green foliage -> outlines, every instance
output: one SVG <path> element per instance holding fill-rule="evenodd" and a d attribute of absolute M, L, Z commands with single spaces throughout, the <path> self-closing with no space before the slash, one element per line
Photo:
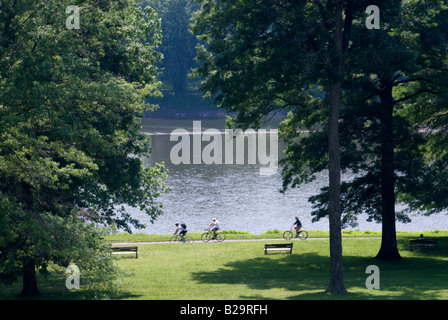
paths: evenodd
<path fill-rule="evenodd" d="M 432 21 L 440 21 L 447 13 L 447 7 L 441 1 L 422 11 L 417 2 L 402 2 L 401 7 L 381 8 L 382 23 L 388 26 L 368 33 L 361 24 L 354 28 L 354 38 L 358 40 L 353 47 L 349 61 L 351 72 L 346 78 L 345 104 L 341 111 L 340 133 L 342 150 L 341 167 L 350 177 L 341 184 L 341 205 L 343 212 L 343 222 L 347 225 L 356 226 L 357 213 L 367 212 L 370 221 L 382 222 L 384 213 L 384 191 L 380 184 L 385 177 L 384 166 L 391 166 L 393 170 L 396 202 L 409 205 L 410 212 L 419 209 L 427 214 L 446 208 L 445 181 L 446 170 L 442 169 L 446 161 L 439 152 L 446 149 L 446 144 L 433 148 L 433 141 L 446 136 L 442 123 L 428 120 L 444 113 L 447 92 L 446 79 L 447 73 L 443 68 L 447 44 L 446 33 L 443 28 L 444 23 L 431 23 L 426 20 L 429 13 Z M 322 162 L 327 161 L 320 149 L 304 145 L 320 146 L 326 143 L 324 135 L 314 133 L 299 146 L 291 147 L 304 151 L 298 158 L 309 160 L 305 165 L 296 160 L 299 167 L 311 164 L 311 174 L 321 171 Z M 321 194 L 309 198 L 314 204 L 315 221 L 327 215 L 328 187 Z M 405 210 L 396 214 L 397 221 L 410 222 Z M 388 148 L 392 150 L 394 158 L 386 159 L 383 152 Z M 385 132 L 389 126 L 392 135 L 386 139 Z M 389 107 L 391 116 L 387 116 Z M 430 41 L 435 38 L 441 41 Z"/>
<path fill-rule="evenodd" d="M 421 80 L 404 84 L 398 94 L 402 97 L 409 92 L 419 93 L 413 95 L 407 102 L 407 107 L 401 111 L 402 115 L 408 118 L 412 125 L 424 132 L 427 142 L 423 150 L 427 166 L 425 171 L 420 178 L 418 187 L 411 190 L 402 196 L 402 200 L 410 204 L 410 210 L 420 211 L 431 213 L 446 210 L 448 204 L 446 179 L 448 174 L 446 169 L 448 160 L 446 147 L 448 143 L 447 135 L 448 75 L 448 37 L 446 32 L 448 25 L 446 17 L 448 10 L 448 3 L 444 1 L 436 1 L 429 6 L 423 8 L 423 3 L 415 1 L 407 5 L 407 10 L 412 14 L 420 17 L 410 21 L 411 26 L 421 33 L 420 39 L 423 54 L 418 61 L 420 69 L 414 77 Z"/>
<path fill-rule="evenodd" d="M 72 260 L 80 264 L 89 275 L 103 283 L 107 283 L 114 271 L 107 257 L 107 249 L 98 242 L 99 234 L 89 223 L 112 225 L 128 230 L 130 226 L 141 227 L 140 223 L 127 213 L 124 205 L 141 208 L 153 219 L 162 213 L 162 205 L 157 201 L 161 193 L 166 191 L 164 180 L 166 173 L 163 165 L 144 167 L 140 158 L 150 156 L 149 137 L 140 132 L 140 121 L 145 111 L 155 108 L 146 104 L 144 99 L 159 94 L 156 76 L 156 65 L 160 55 L 156 50 L 160 42 L 160 22 L 152 8 L 140 9 L 135 1 L 75 1 L 80 10 L 80 29 L 66 29 L 65 22 L 68 17 L 64 9 L 73 3 L 66 1 L 18 1 L 2 2 L 0 21 L 0 218 L 4 222 L 0 231 L 0 267 L 2 280 L 9 281 L 17 276 L 21 267 L 29 263 L 41 268 L 51 261 L 65 267 Z"/>
<path fill-rule="evenodd" d="M 283 232 L 284 232 L 284 231 L 277 229 L 272 229 L 274 230 L 269 230 L 264 233 L 264 234 L 268 235 L 275 234 L 279 234 Z"/>
<path fill-rule="evenodd" d="M 227 230 L 223 230 L 222 233 L 229 234 L 236 234 L 249 235 L 252 234 L 246 231 L 239 231 L 231 229 Z"/>
<path fill-rule="evenodd" d="M 314 56 L 311 42 L 305 41 L 310 31 L 316 38 L 316 47 L 327 40 L 319 38 L 322 25 L 312 19 L 319 16 L 317 7 L 304 1 L 279 3 L 270 1 L 249 2 L 245 1 L 198 1 L 202 8 L 195 14 L 193 30 L 197 35 L 202 44 L 198 48 L 198 60 L 202 63 L 195 71 L 196 75 L 205 78 L 200 87 L 206 98 L 214 99 L 220 106 L 230 112 L 237 112 L 232 124 L 244 127 L 258 127 L 262 116 L 279 109 L 284 110 L 306 108 L 309 104 L 309 93 L 302 91 L 310 80 L 309 75 L 315 79 L 325 70 L 325 66 Z"/>
<path fill-rule="evenodd" d="M 148 5 L 153 8 L 160 18 L 163 38 L 160 51 L 163 55 L 163 59 L 160 64 L 161 72 L 161 78 L 165 86 L 170 88 L 176 95 L 183 95 L 191 86 L 188 76 L 192 68 L 196 67 L 196 63 L 194 59 L 196 54 L 195 48 L 197 44 L 196 38 L 190 31 L 190 19 L 193 11 L 197 9 L 197 4 L 189 0 L 140 0 L 142 6 Z"/>
<path fill-rule="evenodd" d="M 311 198 L 315 205 L 314 220 L 329 216 L 333 234 L 339 233 L 340 212 L 343 211 L 342 224 L 355 226 L 358 213 L 367 212 L 368 219 L 383 223 L 385 244 L 382 256 L 398 257 L 395 235 L 395 220 L 410 221 L 404 212 L 395 213 L 395 200 L 411 204 L 411 208 L 439 210 L 446 209 L 446 184 L 438 178 L 446 177 L 446 117 L 445 107 L 447 99 L 446 1 L 427 2 L 394 0 L 386 1 L 346 1 L 342 2 L 272 1 L 245 2 L 200 0 L 201 8 L 194 18 L 194 29 L 204 45 L 198 47 L 198 58 L 202 63 L 195 73 L 204 77 L 201 88 L 208 98 L 214 98 L 225 110 L 238 113 L 234 118 L 229 120 L 229 125 L 241 127 L 258 127 L 264 117 L 280 110 L 289 112 L 288 119 L 281 125 L 280 134 L 288 144 L 282 164 L 283 191 L 313 180 L 317 174 L 329 168 L 329 187 L 323 189 L 322 193 Z M 365 9 L 369 5 L 378 5 L 381 12 L 380 29 L 368 30 L 365 25 L 366 18 Z M 425 118 L 421 116 L 421 104 L 415 104 L 417 110 L 409 106 L 416 100 L 431 105 Z M 340 184 L 340 169 L 351 174 L 351 178 Z M 427 137 L 422 131 L 437 130 L 437 134 Z M 423 120 L 423 126 L 417 128 L 415 120 Z M 414 121 L 407 115 L 416 114 Z M 443 119 L 437 124 L 435 118 Z"/>

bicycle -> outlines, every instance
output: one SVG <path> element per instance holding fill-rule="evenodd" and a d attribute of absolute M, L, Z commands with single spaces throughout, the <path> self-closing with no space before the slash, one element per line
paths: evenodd
<path fill-rule="evenodd" d="M 192 243 L 193 241 L 193 239 L 189 236 L 184 236 L 183 238 L 179 235 L 177 234 L 170 238 L 169 242 L 172 243 L 180 242 L 181 243 Z"/>
<path fill-rule="evenodd" d="M 213 241 L 213 233 L 210 228 L 206 228 L 207 232 L 204 232 L 201 236 L 201 238 L 203 242 L 207 242 L 211 240 L 212 239 Z M 221 232 L 216 232 L 216 236 L 215 240 L 216 240 L 219 242 L 221 242 L 225 240 L 225 234 Z"/>
<path fill-rule="evenodd" d="M 291 228 L 291 230 L 285 231 L 283 234 L 284 239 L 286 240 L 290 240 L 292 239 L 294 235 L 295 229 Z M 308 232 L 304 230 L 300 230 L 296 233 L 296 237 L 297 237 L 302 240 L 306 240 L 308 237 Z"/>

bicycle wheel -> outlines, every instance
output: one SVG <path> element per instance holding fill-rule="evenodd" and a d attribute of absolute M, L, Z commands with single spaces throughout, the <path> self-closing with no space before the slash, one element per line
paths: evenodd
<path fill-rule="evenodd" d="M 185 241 L 183 242 L 188 243 L 193 243 L 193 239 L 189 236 L 186 236 L 184 237 Z"/>
<path fill-rule="evenodd" d="M 299 231 L 298 237 L 302 240 L 306 240 L 308 237 L 308 232 L 306 231 Z"/>
<path fill-rule="evenodd" d="M 293 236 L 293 233 L 290 231 L 285 231 L 283 234 L 284 239 L 287 240 L 291 240 Z"/>
<path fill-rule="evenodd" d="M 171 243 L 175 243 L 179 241 L 179 237 L 177 235 L 172 237 L 171 237 L 169 241 Z"/>
<path fill-rule="evenodd" d="M 224 241 L 225 239 L 225 234 L 223 233 L 217 233 L 216 238 L 217 241 L 220 242 Z"/>
<path fill-rule="evenodd" d="M 207 231 L 205 234 L 204 232 L 201 236 L 202 241 L 204 242 L 208 242 L 210 239 L 210 235 Z"/>

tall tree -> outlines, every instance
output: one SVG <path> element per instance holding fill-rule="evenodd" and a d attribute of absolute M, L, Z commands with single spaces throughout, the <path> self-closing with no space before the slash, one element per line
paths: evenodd
<path fill-rule="evenodd" d="M 376 62 L 374 66 L 364 63 L 365 74 L 375 75 L 374 79 L 362 84 L 363 89 L 380 98 L 380 111 L 378 118 L 381 125 L 380 136 L 381 151 L 380 155 L 381 163 L 381 206 L 379 211 L 382 222 L 382 240 L 381 247 L 376 257 L 380 259 L 400 259 L 397 245 L 395 221 L 396 217 L 395 206 L 396 198 L 395 191 L 403 192 L 407 189 L 412 189 L 423 169 L 424 158 L 420 151 L 423 138 L 418 131 L 408 125 L 408 120 L 400 116 L 400 111 L 405 108 L 407 101 L 417 96 L 425 94 L 432 96 L 440 94 L 427 85 L 432 82 L 429 77 L 417 76 L 426 68 L 419 62 L 432 54 L 425 48 L 424 39 L 430 34 L 442 35 L 446 33 L 440 26 L 424 22 L 430 15 L 437 21 L 447 14 L 441 2 L 428 7 L 423 10 L 415 11 L 415 7 L 418 2 L 408 2 L 396 1 L 396 5 L 390 8 L 386 7 L 382 9 L 383 20 L 387 27 L 383 31 L 373 35 L 381 51 L 370 52 Z M 432 47 L 440 49 L 446 48 L 446 42 L 434 43 Z M 421 87 L 417 90 L 411 87 L 417 84 Z M 412 21 L 419 21 L 419 26 L 413 25 Z"/>
<path fill-rule="evenodd" d="M 330 63 L 331 67 L 328 71 L 330 98 L 330 109 L 328 125 L 329 175 L 328 212 L 330 223 L 330 266 L 332 271 L 330 274 L 330 282 L 327 291 L 339 293 L 346 291 L 343 283 L 342 252 L 340 190 L 341 175 L 340 160 L 339 121 L 343 77 L 344 75 L 345 63 L 348 57 L 349 42 L 356 2 L 348 0 L 346 5 L 343 1 L 336 1 L 334 11 L 334 44 L 330 46 L 330 52 L 334 51 L 334 56 Z M 327 8 L 321 14 L 326 15 Z M 342 15 L 345 14 L 345 21 Z"/>
<path fill-rule="evenodd" d="M 429 38 L 443 39 L 444 34 L 443 25 L 422 23 L 422 19 L 432 15 L 431 21 L 440 21 L 447 11 L 440 4 L 415 10 L 416 3 L 408 2 L 402 4 L 397 2 L 395 6 L 381 8 L 382 20 L 388 27 L 366 33 L 363 29 L 354 30 L 357 46 L 352 49 L 351 75 L 346 77 L 346 86 L 341 126 L 343 169 L 356 174 L 355 178 L 342 184 L 342 207 L 345 223 L 354 222 L 357 213 L 367 212 L 370 220 L 381 222 L 383 227 L 381 247 L 377 255 L 378 259 L 400 259 L 397 246 L 395 220 L 409 222 L 409 217 L 403 212 L 395 212 L 395 202 L 410 203 L 420 198 L 416 190 L 428 190 L 428 183 L 423 189 L 420 181 L 428 169 L 425 142 L 427 138 L 418 127 L 414 126 L 410 117 L 406 114 L 411 100 L 426 97 L 426 105 L 430 110 L 439 109 L 440 99 L 447 90 L 440 87 L 445 82 L 437 80 L 434 70 L 424 66 L 423 60 L 438 56 L 431 53 L 425 44 Z M 317 209 L 313 214 L 319 219 L 327 213 L 326 198 L 329 190 L 325 190 L 323 194 L 311 198 Z M 446 40 L 431 43 L 431 50 L 439 51 L 446 47 Z M 314 154 L 309 150 L 304 158 L 324 159 L 322 155 Z M 321 139 L 318 135 L 314 135 L 314 139 Z M 418 28 L 414 23 L 419 21 Z"/>
<path fill-rule="evenodd" d="M 356 15 L 360 18 L 364 18 L 363 11 L 367 5 L 355 0 L 341 1 L 236 1 L 213 1 L 201 0 L 201 9 L 196 16 L 194 30 L 205 45 L 199 48 L 199 60 L 203 63 L 197 70 L 197 74 L 206 78 L 201 87 L 207 97 L 216 99 L 223 108 L 237 113 L 231 124 L 243 127 L 253 126 L 258 127 L 263 116 L 280 109 L 286 109 L 299 116 L 315 112 L 317 107 L 319 111 L 325 112 L 328 119 L 327 137 L 328 143 L 330 190 L 328 201 L 328 207 L 330 226 L 330 283 L 326 291 L 337 293 L 346 291 L 343 283 L 340 200 L 340 159 L 338 125 L 339 127 L 339 110 L 345 63 L 348 57 L 352 24 Z M 329 93 L 329 99 L 320 101 L 313 98 L 312 92 L 315 84 L 321 84 Z M 286 180 L 292 171 L 284 171 Z M 297 136 L 297 130 L 292 129 L 289 133 Z"/>
<path fill-rule="evenodd" d="M 0 230 L 0 281 L 9 283 L 22 274 L 24 283 L 21 296 L 36 296 L 39 292 L 36 281 L 36 270 L 45 271 L 50 263 L 65 267 L 71 262 L 76 263 L 84 277 L 97 289 L 107 287 L 116 274 L 107 246 L 99 238 L 101 234 L 94 226 L 113 224 L 120 228 L 141 227 L 140 223 L 129 215 L 122 205 L 140 207 L 154 220 L 161 212 L 161 205 L 156 198 L 166 189 L 163 181 L 165 174 L 162 166 L 144 167 L 140 158 L 150 154 L 149 138 L 140 132 L 140 120 L 147 107 L 143 98 L 157 94 L 156 65 L 160 55 L 156 50 L 160 42 L 160 22 L 152 8 L 141 10 L 135 0 L 115 1 L 63 1 L 13 0 L 2 2 L 0 17 L 0 220 L 5 223 Z M 80 29 L 68 29 L 66 8 L 74 3 L 79 9 Z"/>
<path fill-rule="evenodd" d="M 356 175 L 352 180 L 343 182 L 341 203 L 344 223 L 356 223 L 357 213 L 366 212 L 369 220 L 381 221 L 383 229 L 381 247 L 377 255 L 378 259 L 400 259 L 396 238 L 395 220 L 409 222 L 409 217 L 403 212 L 395 213 L 395 203 L 429 203 L 423 195 L 425 190 L 433 190 L 439 179 L 430 179 L 425 173 L 429 168 L 425 145 L 428 138 L 434 139 L 435 135 L 423 134 L 409 115 L 409 110 L 421 110 L 422 106 L 415 103 L 411 109 L 409 102 L 417 99 L 420 103 L 424 101 L 426 111 L 439 112 L 442 99 L 446 94 L 446 86 L 441 76 L 442 71 L 427 66 L 442 64 L 440 52 L 446 53 L 446 44 L 443 19 L 447 12 L 442 3 L 421 7 L 418 2 L 397 2 L 392 6 L 380 5 L 383 28 L 367 31 L 359 24 L 353 31 L 354 44 L 349 62 L 351 72 L 346 74 L 342 113 L 340 122 L 342 145 L 342 169 Z M 297 143 L 292 135 L 287 137 L 291 143 L 299 146 L 290 147 L 291 154 L 290 158 L 294 165 L 289 172 L 290 180 L 295 171 L 300 181 L 306 173 L 311 174 L 323 170 L 328 160 L 320 146 L 326 145 L 321 132 L 316 132 Z M 328 187 L 321 194 L 310 198 L 316 209 L 313 213 L 316 220 L 328 215 Z M 298 119 L 290 118 L 292 127 Z M 306 127 L 315 124 L 303 122 Z M 430 63 L 427 59 L 440 61 Z M 316 114 L 310 119 L 317 119 Z"/>

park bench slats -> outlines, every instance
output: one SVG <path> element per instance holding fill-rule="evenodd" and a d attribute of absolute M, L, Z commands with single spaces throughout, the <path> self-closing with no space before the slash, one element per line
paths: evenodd
<path fill-rule="evenodd" d="M 111 250 L 112 250 L 111 254 L 135 254 L 136 258 L 138 258 L 138 247 L 136 246 L 111 246 Z"/>
<path fill-rule="evenodd" d="M 423 248 L 429 248 L 427 249 L 434 248 L 438 248 L 438 239 L 411 239 L 409 242 L 410 251 L 413 251 L 413 248 L 417 248 L 417 250 L 419 250 Z"/>
<path fill-rule="evenodd" d="M 276 244 L 265 244 L 265 247 L 264 252 L 266 255 L 271 251 L 289 251 L 290 254 L 292 254 L 293 243 L 280 243 Z"/>

